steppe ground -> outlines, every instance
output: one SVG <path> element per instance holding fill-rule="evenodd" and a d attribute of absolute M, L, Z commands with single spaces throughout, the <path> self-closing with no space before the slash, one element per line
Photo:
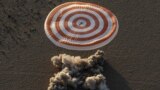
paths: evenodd
<path fill-rule="evenodd" d="M 60 4 L 71 0 L 8 0 L 0 0 L 0 90 L 46 90 L 49 83 L 49 79 L 55 71 L 50 60 L 53 55 L 57 55 L 61 53 L 67 53 L 73 55 L 80 55 L 86 57 L 95 52 L 95 50 L 82 52 L 78 51 L 73 51 L 60 48 L 54 45 L 46 36 L 44 30 L 44 22 L 47 15 L 54 7 Z M 111 90 L 160 90 L 160 0 L 72 0 L 73 1 L 83 1 L 96 3 L 105 7 L 109 8 L 118 18 L 120 27 L 119 32 L 117 36 L 110 44 L 105 46 L 100 49 L 105 51 L 105 58 L 107 63 L 105 65 L 105 71 L 104 73 L 107 78 L 108 84 Z"/>

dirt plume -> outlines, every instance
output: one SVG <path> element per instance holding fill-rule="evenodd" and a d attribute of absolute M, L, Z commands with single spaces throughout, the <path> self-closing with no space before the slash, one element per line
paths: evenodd
<path fill-rule="evenodd" d="M 102 66 L 104 62 L 104 57 L 103 59 L 104 52 L 100 50 L 99 50 L 94 54 L 92 55 L 87 58 L 82 58 L 79 56 L 73 56 L 65 54 L 61 54 L 58 56 L 53 56 L 51 59 L 52 62 L 55 67 L 60 69 L 60 71 L 58 73 L 54 74 L 54 76 L 50 78 L 50 83 L 48 89 L 49 90 L 109 90 L 106 84 L 106 78 L 103 76 L 102 71 L 103 73 L 103 68 Z"/>

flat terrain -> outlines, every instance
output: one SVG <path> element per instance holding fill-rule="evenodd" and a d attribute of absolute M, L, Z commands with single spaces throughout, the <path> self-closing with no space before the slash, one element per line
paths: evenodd
<path fill-rule="evenodd" d="M 82 52 L 76 51 L 72 51 L 60 48 L 51 43 L 44 33 L 44 22 L 46 17 L 51 10 L 56 6 L 60 4 L 71 0 L 7 0 L 0 0 L 0 90 L 46 90 L 49 83 L 49 79 L 53 74 L 55 70 L 52 65 L 50 58 L 54 55 L 61 53 L 67 53 L 73 55 L 80 55 L 86 57 L 95 52 L 97 50 Z M 96 3 L 108 8 L 116 15 L 119 21 L 120 27 L 119 32 L 116 38 L 108 45 L 99 49 L 106 51 L 105 52 L 105 57 L 106 61 L 105 70 L 105 75 L 107 78 L 109 86 L 111 90 L 160 90 L 160 0 L 72 0 L 73 1 L 84 1 Z"/>

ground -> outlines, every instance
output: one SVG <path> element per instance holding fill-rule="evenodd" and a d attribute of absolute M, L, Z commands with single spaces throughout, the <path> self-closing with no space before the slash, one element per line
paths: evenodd
<path fill-rule="evenodd" d="M 67 53 L 73 55 L 80 55 L 86 57 L 95 52 L 95 50 L 89 51 L 73 51 L 60 48 L 54 45 L 46 36 L 44 30 L 44 22 L 50 10 L 51 10 L 56 6 L 62 3 L 69 1 L 76 1 L 74 0 L 0 0 L 0 59 L 0 90 L 46 90 L 49 83 L 49 79 L 53 74 L 55 70 L 52 65 L 50 59 L 53 55 L 57 55 L 60 53 Z M 105 60 L 106 58 L 105 72 L 104 73 L 107 78 L 108 84 L 111 90 L 160 90 L 160 39 L 160 24 L 159 26 L 160 18 L 160 0 L 75 0 L 78 1 L 84 1 L 96 3 L 105 7 L 109 8 L 117 17 L 120 25 L 119 32 L 117 36 L 110 44 L 105 46 L 100 49 L 105 51 Z"/>

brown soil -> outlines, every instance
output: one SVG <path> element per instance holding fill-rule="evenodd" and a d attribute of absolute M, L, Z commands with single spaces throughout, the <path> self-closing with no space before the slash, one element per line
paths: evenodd
<path fill-rule="evenodd" d="M 0 64 L 0 90 L 46 90 L 49 83 L 49 79 L 53 74 L 55 70 L 52 65 L 50 61 L 50 57 L 54 55 L 58 55 L 60 53 L 67 53 L 73 55 L 80 55 L 86 57 L 95 52 L 96 50 L 81 52 L 77 51 L 73 51 L 60 48 L 51 43 L 44 33 L 44 28 L 43 24 L 48 13 L 56 6 L 64 2 L 70 1 L 72 0 L 0 0 Z M 160 37 L 160 0 L 75 0 L 78 1 L 82 1 L 93 2 L 101 5 L 110 9 L 117 17 L 119 21 L 120 27 L 119 32 L 117 36 L 110 44 L 106 46 L 100 49 L 105 51 L 105 57 L 107 62 L 105 66 L 105 73 L 104 73 L 107 78 L 109 86 L 111 90 L 160 90 L 160 41 L 159 43 Z"/>

